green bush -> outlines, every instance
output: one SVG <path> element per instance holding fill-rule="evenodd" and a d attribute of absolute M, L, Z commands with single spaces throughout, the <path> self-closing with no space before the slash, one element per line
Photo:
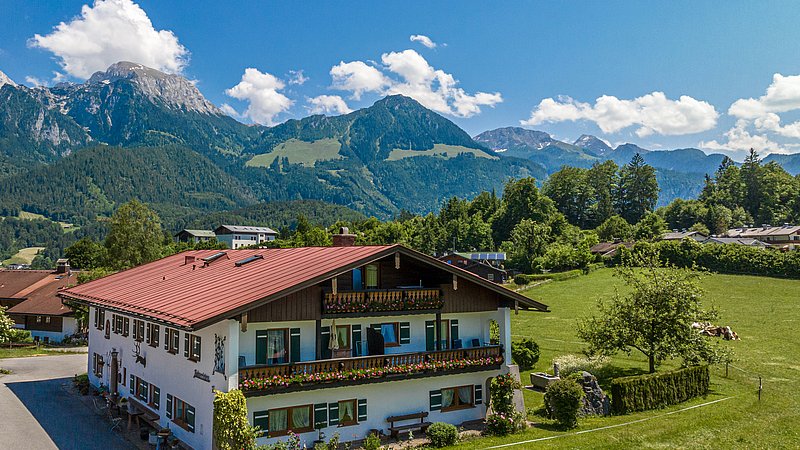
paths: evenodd
<path fill-rule="evenodd" d="M 530 283 L 530 280 L 529 280 L 527 275 L 523 274 L 519 274 L 514 276 L 514 283 L 518 285 L 526 285 Z"/>
<path fill-rule="evenodd" d="M 611 384 L 612 410 L 615 414 L 626 414 L 632 412 L 661 408 L 670 405 L 680 403 L 695 397 L 704 395 L 708 392 L 710 379 L 708 365 L 690 367 L 673 371 L 639 376 L 618 378 L 614 379 Z"/>
<path fill-rule="evenodd" d="M 524 429 L 526 425 L 524 415 L 516 411 L 511 412 L 510 414 L 500 413 L 494 413 L 489 415 L 486 421 L 486 428 L 483 434 L 490 436 L 504 436 Z"/>
<path fill-rule="evenodd" d="M 492 379 L 490 393 L 490 403 L 493 410 L 497 413 L 511 415 L 515 409 L 513 397 L 515 390 L 520 388 L 520 383 L 509 373 L 504 375 L 499 375 Z"/>
<path fill-rule="evenodd" d="M 11 328 L 13 329 L 8 330 L 7 336 L 8 342 L 15 343 L 34 343 L 30 331 L 15 328 Z"/>
<path fill-rule="evenodd" d="M 609 358 L 602 356 L 589 357 L 570 354 L 566 354 L 554 358 L 553 363 L 558 365 L 560 376 L 564 377 L 574 373 L 579 373 L 586 371 L 596 375 L 596 373 L 603 370 L 609 363 Z"/>
<path fill-rule="evenodd" d="M 379 437 L 375 433 L 370 433 L 364 441 L 363 446 L 364 450 L 378 450 L 381 446 L 381 442 Z"/>
<path fill-rule="evenodd" d="M 438 448 L 456 444 L 458 438 L 458 432 L 457 427 L 449 423 L 437 422 L 429 426 L 425 434 L 430 441 L 431 446 Z"/>
<path fill-rule="evenodd" d="M 578 385 L 574 376 L 552 382 L 547 388 L 544 397 L 544 402 L 549 414 L 550 418 L 555 419 L 561 427 L 567 429 L 577 427 L 578 420 L 578 416 L 582 403 L 582 399 L 584 394 L 582 388 Z"/>
<path fill-rule="evenodd" d="M 511 352 L 513 361 L 518 365 L 521 371 L 527 371 L 533 368 L 539 359 L 540 351 L 538 344 L 531 339 L 525 337 L 522 341 L 516 342 L 512 342 Z"/>

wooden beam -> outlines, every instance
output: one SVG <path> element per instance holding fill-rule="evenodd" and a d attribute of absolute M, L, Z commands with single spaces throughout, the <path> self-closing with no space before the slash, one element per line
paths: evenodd
<path fill-rule="evenodd" d="M 452 279 L 453 285 L 453 290 L 456 291 L 457 291 L 458 287 L 458 276 L 455 274 L 453 274 L 453 281 Z"/>
<path fill-rule="evenodd" d="M 400 269 L 400 254 L 401 253 L 397 252 L 395 254 L 395 269 Z"/>
<path fill-rule="evenodd" d="M 332 293 L 333 295 L 337 295 L 338 285 L 338 280 L 335 276 L 331 281 L 332 283 Z"/>
<path fill-rule="evenodd" d="M 241 314 L 241 320 L 240 318 L 241 326 L 241 331 L 243 332 L 247 332 L 248 318 L 248 313 L 246 312 Z"/>

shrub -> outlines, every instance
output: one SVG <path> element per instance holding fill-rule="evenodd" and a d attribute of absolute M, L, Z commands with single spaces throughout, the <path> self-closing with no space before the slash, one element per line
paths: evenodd
<path fill-rule="evenodd" d="M 538 344 L 530 339 L 526 338 L 519 342 L 512 342 L 511 352 L 513 361 L 518 365 L 521 371 L 527 371 L 533 368 L 538 361 L 539 360 L 540 352 Z"/>
<path fill-rule="evenodd" d="M 525 419 L 523 415 L 517 411 L 513 411 L 511 414 L 499 413 L 494 413 L 489 415 L 486 421 L 486 428 L 484 432 L 485 435 L 494 436 L 504 436 L 521 430 L 525 428 Z"/>
<path fill-rule="evenodd" d="M 240 390 L 233 390 L 227 393 L 214 390 L 215 397 L 213 403 L 213 434 L 218 450 L 251 450 L 256 448 L 257 428 L 250 426 L 247 417 L 247 410 L 246 399 Z"/>
<path fill-rule="evenodd" d="M 559 366 L 559 373 L 561 377 L 564 377 L 571 374 L 586 371 L 594 374 L 607 366 L 609 361 L 607 357 L 602 356 L 598 356 L 590 358 L 572 354 L 568 354 L 557 357 L 552 361 Z"/>
<path fill-rule="evenodd" d="M 426 432 L 426 435 L 430 441 L 431 446 L 438 448 L 453 445 L 458 441 L 458 431 L 455 425 L 441 422 L 436 422 L 429 426 Z"/>
<path fill-rule="evenodd" d="M 519 274 L 514 276 L 514 283 L 518 285 L 526 285 L 530 283 L 530 280 L 529 280 L 527 275 L 523 274 Z"/>
<path fill-rule="evenodd" d="M 73 383 L 76 389 L 83 395 L 87 395 L 89 391 L 89 381 L 88 374 L 83 374 L 79 375 L 75 375 L 73 379 Z"/>
<path fill-rule="evenodd" d="M 381 446 L 381 442 L 379 437 L 375 433 L 370 433 L 364 441 L 363 446 L 364 450 L 378 450 Z"/>
<path fill-rule="evenodd" d="M 515 410 L 513 398 L 514 390 L 520 388 L 520 383 L 510 374 L 499 375 L 492 380 L 490 393 L 491 407 L 497 413 L 511 415 Z"/>
<path fill-rule="evenodd" d="M 8 342 L 15 343 L 32 343 L 33 341 L 30 331 L 15 328 L 11 328 L 13 329 L 8 330 L 7 336 Z"/>
<path fill-rule="evenodd" d="M 612 411 L 616 414 L 626 414 L 632 412 L 649 410 L 683 402 L 694 397 L 704 395 L 708 392 L 710 379 L 708 365 L 690 367 L 673 371 L 639 376 L 618 378 L 614 379 L 611 384 L 612 400 Z"/>
<path fill-rule="evenodd" d="M 569 377 L 551 383 L 547 388 L 544 397 L 544 401 L 548 411 L 550 418 L 555 419 L 562 428 L 573 428 L 577 425 L 579 412 L 582 406 L 583 390 L 576 382 L 574 377 Z"/>

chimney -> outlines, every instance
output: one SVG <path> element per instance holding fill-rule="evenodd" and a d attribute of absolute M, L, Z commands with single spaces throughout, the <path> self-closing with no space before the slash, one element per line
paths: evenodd
<path fill-rule="evenodd" d="M 185 255 L 185 261 L 184 265 L 188 265 L 194 262 L 195 260 L 195 256 L 191 255 Z"/>
<path fill-rule="evenodd" d="M 69 272 L 70 271 L 70 267 L 68 259 L 62 259 L 57 259 L 56 273 L 60 274 L 64 274 Z"/>
<path fill-rule="evenodd" d="M 333 246 L 336 247 L 347 247 L 354 246 L 356 236 L 353 234 L 349 234 L 349 229 L 346 227 L 341 227 L 339 234 L 335 234 L 332 236 Z"/>

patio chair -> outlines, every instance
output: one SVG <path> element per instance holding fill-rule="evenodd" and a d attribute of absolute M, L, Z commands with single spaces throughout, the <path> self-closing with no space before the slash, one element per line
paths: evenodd
<path fill-rule="evenodd" d="M 92 401 L 96 410 L 100 412 L 106 411 L 109 407 L 109 406 L 107 402 L 104 398 L 100 398 L 94 397 L 96 398 L 92 398 Z"/>

